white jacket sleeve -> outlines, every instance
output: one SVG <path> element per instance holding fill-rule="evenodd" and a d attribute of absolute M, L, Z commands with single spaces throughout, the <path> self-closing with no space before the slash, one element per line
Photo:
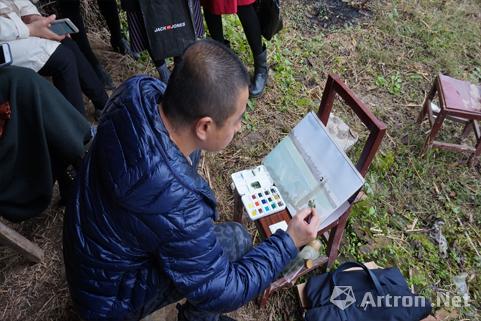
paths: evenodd
<path fill-rule="evenodd" d="M 21 19 L 21 18 L 14 14 L 10 14 L 7 16 L 0 16 L 0 42 L 10 41 L 23 38 L 29 38 L 29 30 L 25 23 Z"/>
<path fill-rule="evenodd" d="M 20 16 L 30 15 L 35 14 L 40 14 L 38 10 L 34 4 L 31 1 L 27 0 L 16 0 L 15 3 L 20 10 Z"/>

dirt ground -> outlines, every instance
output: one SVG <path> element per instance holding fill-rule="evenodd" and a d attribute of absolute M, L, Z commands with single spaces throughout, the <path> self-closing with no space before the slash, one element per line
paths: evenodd
<path fill-rule="evenodd" d="M 469 168 L 465 165 L 466 156 L 445 152 L 430 152 L 424 159 L 418 156 L 427 128 L 415 126 L 415 120 L 425 93 L 437 71 L 476 82 L 481 81 L 481 5 L 478 0 L 452 1 L 409 1 L 285 0 L 283 4 L 284 30 L 268 44 L 268 58 L 270 66 L 269 83 L 264 97 L 249 103 L 242 130 L 226 150 L 216 154 L 207 154 L 201 170 L 217 195 L 222 220 L 230 220 L 233 204 L 229 175 L 233 172 L 258 164 L 267 151 L 280 140 L 307 111 L 317 109 L 327 73 L 336 72 L 388 127 L 388 133 L 368 176 L 365 190 L 367 199 L 354 207 L 342 246 L 340 260 L 352 259 L 362 261 L 373 260 L 383 266 L 397 265 L 417 292 L 432 298 L 439 292 L 456 293 L 451 277 L 466 271 L 473 305 L 468 309 L 438 309 L 445 320 L 480 320 L 481 284 L 481 259 L 478 252 L 481 247 L 481 177 L 479 167 Z M 7 247 L 0 246 L 0 320 L 11 321 L 79 320 L 72 309 L 63 267 L 61 237 L 64 210 L 56 205 L 59 197 L 55 194 L 51 207 L 38 217 L 19 224 L 8 224 L 44 249 L 46 256 L 44 262 L 32 264 Z M 136 73 L 147 73 L 156 76 L 153 66 L 145 55 L 139 61 L 111 52 L 105 30 L 91 27 L 89 35 L 94 49 L 117 84 Z M 275 294 L 265 308 L 259 309 L 253 302 L 229 315 L 241 321 L 284 321 L 303 320 L 295 290 L 285 290 Z M 251 70 L 252 59 L 236 16 L 225 17 L 226 33 L 236 52 Z M 437 220 L 444 220 L 450 255 L 445 259 L 439 255 L 438 246 L 429 235 L 432 225 Z M 146 318 L 145 321 L 176 320 L 175 306 L 171 305 Z M 352 115 L 337 102 L 335 112 L 352 121 Z M 362 126 L 348 123 L 364 138 Z M 249 225 L 250 232 L 259 240 L 253 226 Z M 89 15 L 88 24 L 95 24 L 96 20 Z M 448 139 L 456 129 L 448 127 Z"/>

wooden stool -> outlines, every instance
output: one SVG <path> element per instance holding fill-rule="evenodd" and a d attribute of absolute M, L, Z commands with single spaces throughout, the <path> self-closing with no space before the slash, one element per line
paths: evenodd
<path fill-rule="evenodd" d="M 468 164 L 471 166 L 475 164 L 481 154 L 481 133 L 477 121 L 481 120 L 481 86 L 477 86 L 466 81 L 459 80 L 440 74 L 439 74 L 425 100 L 421 111 L 418 118 L 418 123 L 421 123 L 427 115 L 431 128 L 430 132 L 423 147 L 422 153 L 424 154 L 430 147 L 436 147 L 458 152 L 470 153 Z M 438 141 L 435 140 L 443 123 L 446 118 L 463 123 L 465 126 L 461 137 L 466 137 L 472 129 L 474 132 L 476 140 L 475 147 L 469 146 L 465 144 L 457 144 Z M 437 91 L 439 102 L 439 111 L 432 111 L 432 101 Z"/>
<path fill-rule="evenodd" d="M 26 258 L 35 263 L 38 263 L 42 261 L 44 257 L 44 253 L 42 249 L 36 244 L 30 241 L 23 236 L 22 235 L 6 225 L 0 220 L 0 244 L 4 243 L 6 245 L 10 246 L 18 252 L 24 255 Z"/>
<path fill-rule="evenodd" d="M 379 120 L 374 115 L 363 102 L 358 99 L 350 89 L 341 81 L 337 75 L 329 74 L 317 115 L 324 125 L 327 125 L 336 95 L 340 96 L 345 103 L 357 116 L 368 129 L 370 132 L 359 159 L 356 164 L 356 167 L 362 176 L 365 176 L 373 159 L 379 148 L 386 130 L 386 126 Z M 333 264 L 338 255 L 340 245 L 355 196 L 350 202 L 350 205 L 338 219 L 319 231 L 318 235 L 326 240 L 327 243 L 326 254 L 313 261 L 313 264 L 310 268 L 304 267 L 298 275 L 292 280 L 282 277 L 272 283 L 258 299 L 259 306 L 264 306 L 272 293 L 282 288 L 286 288 L 294 286 L 298 278 L 317 268 L 321 267 L 325 270 Z M 254 221 L 262 238 L 270 237 L 271 233 L 269 226 L 282 221 L 289 222 L 291 217 L 287 209 Z M 243 212 L 243 207 L 240 195 L 235 191 L 234 194 L 234 220 L 242 224 Z"/>

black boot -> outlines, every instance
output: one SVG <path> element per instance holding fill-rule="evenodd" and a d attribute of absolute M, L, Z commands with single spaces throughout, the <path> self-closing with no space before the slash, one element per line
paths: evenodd
<path fill-rule="evenodd" d="M 254 76 L 249 87 L 249 93 L 250 98 L 255 98 L 259 97 L 263 94 L 267 81 L 268 76 L 267 55 L 267 51 L 265 48 L 262 53 L 254 57 Z"/>
<path fill-rule="evenodd" d="M 136 52 L 132 51 L 129 43 L 127 39 L 123 38 L 121 38 L 117 43 L 113 43 L 111 39 L 111 45 L 114 51 L 119 53 L 123 55 L 130 55 L 134 60 L 138 60 L 140 58 L 140 54 Z"/>

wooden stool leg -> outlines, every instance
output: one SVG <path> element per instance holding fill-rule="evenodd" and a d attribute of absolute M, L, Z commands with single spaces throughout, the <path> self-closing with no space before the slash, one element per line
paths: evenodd
<path fill-rule="evenodd" d="M 427 150 L 431 147 L 434 140 L 437 136 L 438 133 L 441 128 L 446 115 L 443 111 L 441 111 L 435 121 L 423 147 L 422 154 L 426 153 Z"/>
<path fill-rule="evenodd" d="M 476 148 L 472 155 L 470 157 L 468 161 L 468 165 L 471 166 L 472 166 L 476 165 L 479 160 L 479 158 L 481 154 L 481 139 L 479 139 L 476 145 Z"/>
<path fill-rule="evenodd" d="M 349 214 L 349 211 L 348 211 L 342 215 L 336 227 L 335 227 L 330 231 L 327 252 L 328 260 L 325 266 L 326 269 L 330 268 L 336 259 L 338 255 L 340 245 L 344 232 Z"/>
<path fill-rule="evenodd" d="M 0 220 L 0 241 L 3 241 L 7 245 L 11 246 L 24 255 L 28 259 L 33 262 L 37 263 L 42 261 L 44 256 L 44 252 L 34 243 L 30 241 L 17 232 L 12 229 L 4 224 Z"/>
<path fill-rule="evenodd" d="M 260 308 L 262 308 L 266 306 L 268 300 L 271 295 L 271 293 L 270 288 L 267 288 L 267 289 L 263 291 L 261 295 L 257 298 L 257 303 Z"/>
<path fill-rule="evenodd" d="M 471 120 L 466 123 L 466 124 L 461 135 L 461 140 L 462 140 L 468 136 L 474 128 L 474 122 L 475 121 Z"/>
<path fill-rule="evenodd" d="M 426 115 L 426 114 L 431 115 L 429 111 L 431 107 L 430 105 L 432 100 L 434 97 L 437 90 L 436 83 L 437 85 L 437 83 L 436 79 L 428 94 L 425 98 L 424 103 L 423 101 L 423 106 L 419 115 L 417 121 L 420 125 L 424 119 Z"/>

